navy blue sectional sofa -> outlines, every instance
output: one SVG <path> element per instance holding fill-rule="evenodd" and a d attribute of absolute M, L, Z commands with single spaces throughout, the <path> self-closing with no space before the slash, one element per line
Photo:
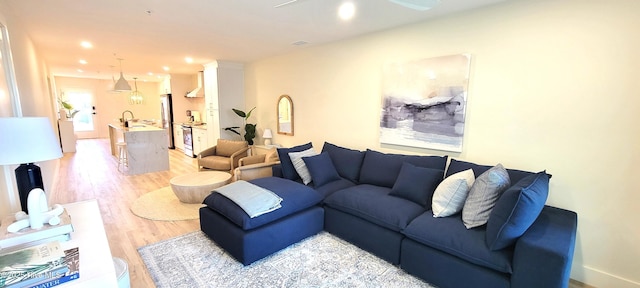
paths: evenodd
<path fill-rule="evenodd" d="M 574 212 L 544 205 L 548 189 L 548 175 L 544 172 L 536 173 L 506 169 L 510 183 L 491 212 L 488 224 L 467 229 L 460 213 L 445 217 L 435 218 L 431 209 L 431 198 L 435 189 L 443 179 L 458 172 L 471 169 L 476 177 L 488 171 L 492 166 L 479 165 L 453 159 L 449 162 L 446 156 L 423 156 L 387 154 L 371 150 L 359 151 L 325 143 L 320 155 L 303 159 L 313 181 L 309 185 L 324 198 L 321 205 L 324 209 L 324 229 L 430 283 L 439 287 L 567 287 L 576 239 L 577 216 Z M 304 151 L 312 146 L 308 144 L 279 150 L 281 165 L 273 167 L 274 176 L 301 182 L 287 154 L 296 151 Z M 492 222 L 504 223 L 495 226 Z"/>

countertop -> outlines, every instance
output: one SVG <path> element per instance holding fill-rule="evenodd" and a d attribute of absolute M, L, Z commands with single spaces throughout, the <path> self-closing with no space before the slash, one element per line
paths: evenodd
<path fill-rule="evenodd" d="M 199 129 L 206 130 L 207 128 L 207 127 L 206 123 L 200 123 L 196 124 L 187 122 L 173 122 L 174 125 L 187 126 L 195 129 Z"/>
<path fill-rule="evenodd" d="M 122 130 L 124 132 L 136 132 L 149 131 L 153 131 L 164 130 L 162 129 L 154 126 L 142 124 L 140 123 L 134 123 L 129 127 L 125 127 L 121 125 L 118 123 L 112 123 L 108 125 L 118 130 Z"/>

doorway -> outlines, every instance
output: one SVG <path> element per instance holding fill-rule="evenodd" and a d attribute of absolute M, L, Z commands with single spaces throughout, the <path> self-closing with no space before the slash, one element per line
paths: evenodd
<path fill-rule="evenodd" d="M 81 139 L 94 138 L 98 138 L 98 130 L 96 129 L 95 104 L 93 93 L 78 91 L 67 91 L 64 96 L 65 101 L 69 103 L 73 106 L 74 114 L 73 113 L 74 131 L 77 138 Z"/>

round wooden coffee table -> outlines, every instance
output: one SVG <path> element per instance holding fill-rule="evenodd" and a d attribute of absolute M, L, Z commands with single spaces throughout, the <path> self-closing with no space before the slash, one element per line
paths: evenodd
<path fill-rule="evenodd" d="M 231 174 L 226 172 L 218 171 L 201 171 L 175 177 L 170 180 L 171 187 L 174 193 L 181 202 L 188 203 L 202 203 L 205 198 L 216 188 L 223 186 L 229 183 L 231 178 Z"/>

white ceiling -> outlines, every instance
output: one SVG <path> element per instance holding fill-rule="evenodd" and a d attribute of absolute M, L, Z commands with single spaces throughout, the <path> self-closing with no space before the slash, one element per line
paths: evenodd
<path fill-rule="evenodd" d="M 444 0 L 435 8 L 425 11 L 416 11 L 392 3 L 387 0 L 303 0 L 278 8 L 273 7 L 289 0 L 54 0 L 3 0 L 10 10 L 2 12 L 13 14 L 30 36 L 54 75 L 95 78 L 110 78 L 120 70 L 116 58 L 124 58 L 122 63 L 125 78 L 137 77 L 148 80 L 157 80 L 156 76 L 170 73 L 194 73 L 202 69 L 202 64 L 217 60 L 249 62 L 305 48 L 417 22 L 431 18 L 501 2 L 507 0 Z M 356 6 L 356 16 L 348 22 L 340 20 L 337 16 L 338 5 L 346 1 L 352 1 Z M 91 49 L 80 48 L 79 43 L 84 40 L 89 41 L 95 46 Z M 187 55 L 195 60 L 191 65 L 184 62 Z M 299 41 L 307 41 L 305 45 L 291 45 Z M 79 64 L 80 58 L 89 62 L 85 65 Z M 168 73 L 161 69 L 166 65 L 171 69 Z M 147 76 L 151 71 L 155 76 Z"/>

